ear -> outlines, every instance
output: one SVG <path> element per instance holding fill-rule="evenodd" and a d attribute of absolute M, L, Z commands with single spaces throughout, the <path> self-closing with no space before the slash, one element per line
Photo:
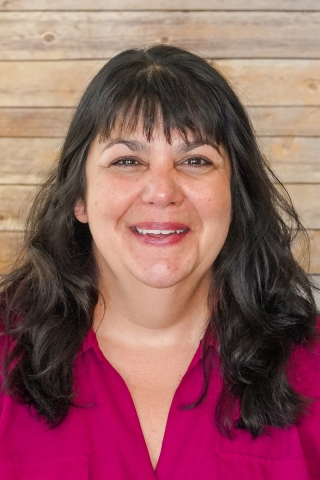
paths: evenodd
<path fill-rule="evenodd" d="M 74 214 L 77 220 L 82 223 L 88 223 L 88 218 L 85 204 L 84 200 L 80 199 L 76 202 L 76 204 L 74 208 Z"/>

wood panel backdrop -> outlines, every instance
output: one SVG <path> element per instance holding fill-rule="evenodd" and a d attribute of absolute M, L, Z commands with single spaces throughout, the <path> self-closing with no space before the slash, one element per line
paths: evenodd
<path fill-rule="evenodd" d="M 305 226 L 308 230 L 311 242 L 311 260 L 309 270 L 316 280 L 320 283 L 320 68 L 320 0 L 145 0 L 0 0 L 0 273 L 7 270 L 23 228 L 27 207 L 44 172 L 56 159 L 75 105 L 87 83 L 108 59 L 125 48 L 153 43 L 169 43 L 188 48 L 206 57 L 229 79 L 248 109 L 265 153 L 288 190 Z"/>

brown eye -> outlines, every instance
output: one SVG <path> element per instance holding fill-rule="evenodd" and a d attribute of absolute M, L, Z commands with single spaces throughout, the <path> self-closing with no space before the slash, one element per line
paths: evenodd
<path fill-rule="evenodd" d="M 134 158 L 130 157 L 123 157 L 119 159 L 112 163 L 112 166 L 123 166 L 125 167 L 136 166 L 140 164 L 139 161 Z"/>
<path fill-rule="evenodd" d="M 186 164 L 192 166 L 205 166 L 210 165 L 210 162 L 209 162 L 202 157 L 195 156 L 188 158 L 185 162 Z"/>

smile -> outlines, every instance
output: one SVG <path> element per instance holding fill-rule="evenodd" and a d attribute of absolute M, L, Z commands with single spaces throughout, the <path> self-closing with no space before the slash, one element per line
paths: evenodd
<path fill-rule="evenodd" d="M 134 228 L 139 234 L 144 235 L 165 235 L 176 234 L 180 234 L 184 233 L 187 229 L 173 230 L 168 230 L 148 229 L 143 229 L 138 227 L 134 227 Z"/>
<path fill-rule="evenodd" d="M 136 239 L 146 245 L 163 247 L 176 245 L 183 241 L 190 232 L 190 228 L 185 224 L 173 222 L 140 222 L 139 224 L 133 225 L 130 228 Z"/>

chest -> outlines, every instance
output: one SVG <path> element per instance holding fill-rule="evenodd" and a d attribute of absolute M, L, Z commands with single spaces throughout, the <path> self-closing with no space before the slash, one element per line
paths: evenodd
<path fill-rule="evenodd" d="M 170 409 L 175 393 L 195 353 L 195 347 L 186 349 L 179 352 L 172 350 L 143 350 L 139 352 L 129 349 L 125 351 L 102 343 L 100 347 L 105 356 L 124 381 L 132 399 L 153 468 L 156 468 L 160 455 Z"/>
<path fill-rule="evenodd" d="M 164 386 L 161 388 L 157 387 L 151 388 L 143 383 L 140 385 L 127 380 L 126 383 L 132 398 L 137 414 L 143 435 L 153 468 L 156 468 L 160 454 L 171 404 L 176 389 Z"/>

